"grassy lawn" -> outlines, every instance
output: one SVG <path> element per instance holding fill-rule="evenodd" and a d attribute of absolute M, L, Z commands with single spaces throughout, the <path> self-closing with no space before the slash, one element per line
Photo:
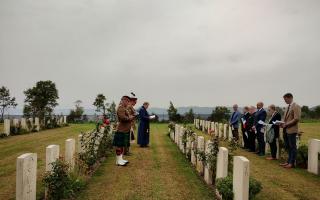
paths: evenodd
<path fill-rule="evenodd" d="M 300 199 L 302 200 L 306 199 L 311 200 L 315 200 L 320 199 L 320 177 L 309 173 L 304 169 L 297 169 L 289 170 L 279 167 L 279 161 L 269 161 L 265 160 L 265 157 L 259 157 L 252 153 L 240 149 L 235 152 L 238 156 L 239 155 L 247 157 L 250 161 L 250 173 L 253 177 L 262 182 L 263 188 L 262 192 L 257 196 L 256 200 L 296 200 Z M 320 123 L 301 123 L 301 129 L 304 133 L 302 137 L 302 143 L 306 143 L 311 138 L 315 138 L 320 139 Z M 198 135 L 203 135 L 207 140 L 211 137 L 205 134 L 200 131 L 196 130 Z M 222 142 L 221 146 L 226 146 L 227 142 Z"/>
<path fill-rule="evenodd" d="M 27 134 L 18 136 L 13 136 L 0 140 L 0 189 L 0 199 L 15 199 L 15 190 L 16 168 L 16 158 L 22 154 L 26 153 L 31 152 L 37 153 L 38 157 L 38 177 L 37 192 L 38 192 L 44 189 L 40 187 L 41 185 L 41 176 L 45 169 L 45 149 L 48 145 L 52 144 L 56 144 L 60 145 L 60 154 L 63 155 L 64 153 L 64 144 L 65 140 L 69 138 L 73 138 L 77 139 L 77 135 L 82 131 L 92 130 L 95 126 L 91 124 L 71 125 L 69 127 L 47 130 L 36 133 Z"/>
<path fill-rule="evenodd" d="M 81 193 L 79 199 L 107 199 L 118 200 L 126 199 L 130 200 L 149 199 L 189 199 L 199 199 L 203 200 L 208 199 L 213 199 L 213 191 L 199 178 L 197 173 L 191 166 L 175 145 L 166 134 L 168 129 L 166 124 L 154 124 L 151 128 L 151 143 L 149 148 L 139 148 L 135 143 L 131 150 L 134 155 L 127 157 L 130 163 L 127 167 L 119 167 L 115 166 L 115 160 L 113 156 L 106 159 L 106 160 L 89 182 L 88 188 Z"/>
<path fill-rule="evenodd" d="M 305 144 L 308 144 L 308 140 L 311 139 L 320 139 L 320 124 L 319 122 L 317 123 L 301 123 L 300 126 L 300 130 L 303 132 L 301 138 L 301 142 Z"/>

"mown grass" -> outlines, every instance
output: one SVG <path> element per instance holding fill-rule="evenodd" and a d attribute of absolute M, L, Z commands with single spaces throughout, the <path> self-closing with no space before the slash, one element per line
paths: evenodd
<path fill-rule="evenodd" d="M 320 124 L 319 122 L 317 123 L 312 122 L 308 123 L 300 123 L 300 130 L 303 132 L 301 138 L 301 142 L 304 144 L 308 144 L 308 140 L 311 139 L 320 139 Z"/>
<path fill-rule="evenodd" d="M 269 161 L 264 158 L 266 157 L 258 157 L 257 155 L 248 152 L 241 149 L 238 149 L 234 154 L 247 157 L 250 161 L 250 175 L 261 182 L 263 187 L 261 193 L 257 196 L 256 200 L 315 200 L 320 199 L 320 177 L 309 173 L 304 169 L 300 169 L 298 168 L 289 170 L 283 168 L 279 166 L 279 161 Z M 308 140 L 312 138 L 320 139 L 320 123 L 301 123 L 301 130 L 304 132 L 302 138 L 302 143 L 307 143 Z M 210 136 L 196 129 L 196 133 L 203 136 L 207 139 L 210 139 Z M 222 141 L 220 145 L 227 147 L 227 142 Z"/>
<path fill-rule="evenodd" d="M 60 145 L 60 155 L 64 155 L 64 143 L 66 139 L 71 138 L 75 138 L 76 140 L 78 134 L 82 131 L 87 131 L 93 129 L 94 125 L 90 124 L 72 125 L 67 127 L 48 130 L 43 131 L 36 133 L 32 133 L 23 135 L 15 136 L 11 136 L 0 140 L 0 199 L 15 199 L 16 162 L 16 158 L 21 155 L 25 153 L 37 153 L 38 159 L 38 164 L 37 173 L 38 177 L 37 186 L 37 193 L 43 191 L 43 188 L 41 186 L 41 177 L 44 172 L 45 168 L 45 147 L 51 144 L 55 144 Z"/>
<path fill-rule="evenodd" d="M 115 166 L 114 157 L 109 157 L 89 182 L 88 188 L 79 195 L 79 199 L 107 199 L 118 200 L 126 199 L 130 200 L 159 199 L 183 199 L 199 199 L 204 200 L 209 199 L 213 199 L 213 192 L 198 176 L 197 172 L 192 168 L 190 164 L 180 152 L 167 135 L 167 124 L 153 124 L 151 128 L 151 143 L 149 148 L 139 148 L 136 144 L 132 145 L 132 156 L 128 157 L 130 164 L 126 167 L 119 167 Z"/>

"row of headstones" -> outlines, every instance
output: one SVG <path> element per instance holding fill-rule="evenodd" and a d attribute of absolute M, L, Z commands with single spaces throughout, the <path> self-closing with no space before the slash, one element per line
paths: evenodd
<path fill-rule="evenodd" d="M 16 118 L 12 120 L 12 124 L 10 119 L 5 119 L 4 122 L 4 132 L 7 136 L 10 135 L 10 129 L 13 125 L 13 127 L 18 127 L 20 123 L 22 129 L 24 129 L 28 131 L 32 131 L 30 130 L 28 130 L 27 120 L 26 118 L 21 118 L 20 120 Z M 30 122 L 32 127 L 35 125 L 37 131 L 40 131 L 40 119 L 37 117 L 33 118 L 35 119 L 31 118 L 28 119 Z M 67 116 L 62 116 L 58 118 L 57 119 L 57 124 L 61 125 L 62 124 L 66 124 L 67 122 Z"/>
<path fill-rule="evenodd" d="M 197 129 L 202 131 L 208 134 L 212 134 L 213 133 L 220 138 L 222 138 L 222 137 L 226 139 L 232 140 L 232 131 L 231 127 L 226 124 L 216 122 L 206 121 L 207 120 L 194 119 L 194 124 Z"/>
<path fill-rule="evenodd" d="M 217 123 L 204 120 L 196 119 L 194 119 L 194 124 L 196 128 L 200 130 L 200 129 L 206 133 L 208 132 L 214 131 L 216 135 L 218 135 L 220 139 L 223 136 L 225 139 L 228 134 L 228 139 L 231 140 L 232 136 L 232 131 L 230 125 L 229 128 L 229 134 L 226 133 L 227 127 L 229 125 L 225 124 Z M 315 174 L 319 175 L 320 173 L 319 152 L 320 154 L 320 140 L 318 139 L 310 139 L 308 143 L 308 171 L 314 174 Z M 277 154 L 277 158 L 278 160 L 280 156 L 279 145 L 279 139 L 276 139 L 277 149 L 278 149 Z M 266 152 L 269 152 L 270 148 L 269 144 L 266 144 Z M 243 145 L 242 135 L 240 135 L 240 145 L 244 146 Z M 223 134 L 222 133 L 222 126 L 223 128 Z M 299 146 L 297 143 L 297 147 Z"/>
<path fill-rule="evenodd" d="M 37 169 L 37 153 L 27 153 L 22 155 L 17 158 L 16 175 L 16 200 L 36 200 L 36 191 Z M 65 141 L 65 153 L 64 158 L 69 165 L 72 171 L 75 165 L 76 145 L 75 139 L 72 138 Z M 46 171 L 48 172 L 52 171 L 52 167 L 51 163 L 55 162 L 59 158 L 60 154 L 60 149 L 59 145 L 50 145 L 46 147 Z M 81 133 L 78 137 L 78 147 L 77 152 L 80 153 L 84 152 L 85 150 L 82 142 L 83 136 Z M 100 132 L 101 136 L 100 139 L 102 138 L 102 134 L 104 130 L 104 127 Z"/>
<path fill-rule="evenodd" d="M 206 141 L 203 136 L 197 136 L 195 132 L 193 135 L 196 140 L 192 141 L 191 136 L 186 135 L 186 149 L 183 142 L 184 135 L 186 129 L 182 126 L 175 124 L 175 130 L 169 130 L 171 139 L 175 142 L 181 151 L 183 153 L 187 156 L 191 153 L 191 163 L 201 175 L 203 175 L 204 179 L 207 184 L 212 185 L 212 172 L 209 165 L 204 166 L 203 163 L 197 155 L 194 149 L 197 149 L 198 152 L 203 151 L 209 153 L 210 149 L 209 149 L 211 142 L 210 140 Z M 233 177 L 233 184 L 234 200 L 245 200 L 249 199 L 249 160 L 242 156 L 234 156 Z M 225 178 L 228 174 L 228 149 L 224 147 L 219 147 L 216 170 L 216 178 Z"/>

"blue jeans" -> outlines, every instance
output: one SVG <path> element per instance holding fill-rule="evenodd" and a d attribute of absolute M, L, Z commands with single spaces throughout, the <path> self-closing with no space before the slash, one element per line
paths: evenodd
<path fill-rule="evenodd" d="M 290 164 L 295 165 L 297 152 L 296 139 L 297 133 L 292 133 L 294 134 L 287 134 L 287 138 L 288 148 L 288 161 L 286 161 Z"/>

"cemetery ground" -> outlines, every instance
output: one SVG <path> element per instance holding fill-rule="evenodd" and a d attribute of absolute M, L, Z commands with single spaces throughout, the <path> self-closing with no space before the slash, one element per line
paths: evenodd
<path fill-rule="evenodd" d="M 65 140 L 72 137 L 77 138 L 78 134 L 82 131 L 87 131 L 95 128 L 95 124 L 71 124 L 70 126 L 66 127 L 46 130 L 34 133 L 27 134 L 15 136 L 11 136 L 0 140 L 0 199 L 14 199 L 15 197 L 16 166 L 16 161 L 17 157 L 25 153 L 33 152 L 38 154 L 38 169 L 37 191 L 38 193 L 44 190 L 41 186 L 41 176 L 44 172 L 45 168 L 45 151 L 47 146 L 51 144 L 56 144 L 61 146 L 60 152 L 64 152 L 64 146 Z"/>
<path fill-rule="evenodd" d="M 168 128 L 168 124 L 152 124 L 151 129 L 150 148 L 139 148 L 137 144 L 133 144 L 131 150 L 134 155 L 127 157 L 130 162 L 127 167 L 121 167 L 115 166 L 115 160 L 114 156 L 108 157 L 89 182 L 88 187 L 79 195 L 79 199 L 106 199 L 119 200 L 126 199 L 130 200 L 147 199 L 170 199 L 181 200 L 186 199 L 190 200 L 195 199 L 200 200 L 213 199 L 214 193 L 212 189 L 207 186 L 190 164 L 181 153 L 173 142 L 169 138 L 167 134 Z"/>
<path fill-rule="evenodd" d="M 320 177 L 316 175 L 310 173 L 305 169 L 297 168 L 289 170 L 283 168 L 279 166 L 279 163 L 284 161 L 269 161 L 264 158 L 266 157 L 260 157 L 255 154 L 246 151 L 239 148 L 235 153 L 237 155 L 246 157 L 250 162 L 250 175 L 262 183 L 263 188 L 261 192 L 257 195 L 256 199 L 259 200 L 303 200 L 315 200 L 320 199 Z M 300 126 L 303 133 L 301 140 L 301 144 L 308 144 L 308 139 L 320 139 L 320 123 L 301 123 Z M 203 136 L 207 139 L 210 139 L 210 136 L 205 134 L 200 131 L 195 129 L 196 133 Z M 219 146 L 223 146 L 227 147 L 227 142 L 221 142 Z"/>

